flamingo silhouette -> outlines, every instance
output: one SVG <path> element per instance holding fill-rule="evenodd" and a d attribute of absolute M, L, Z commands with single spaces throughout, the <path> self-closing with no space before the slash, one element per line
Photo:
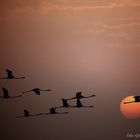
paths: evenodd
<path fill-rule="evenodd" d="M 124 104 L 135 103 L 139 103 L 140 101 L 140 96 L 134 96 L 132 97 L 136 100 L 129 102 L 124 102 Z"/>
<path fill-rule="evenodd" d="M 22 97 L 22 95 L 14 96 L 10 97 L 12 96 L 9 96 L 9 93 L 7 89 L 6 88 L 2 88 L 3 92 L 3 96 L 0 96 L 0 98 L 5 99 L 11 98 L 15 98 Z"/>
<path fill-rule="evenodd" d="M 8 69 L 6 69 L 7 75 L 7 77 L 1 78 L 0 79 L 25 79 L 25 77 L 16 77 L 14 76 L 12 71 Z"/>
<path fill-rule="evenodd" d="M 46 115 L 53 114 L 51 115 L 58 114 L 68 114 L 68 112 L 57 112 L 55 107 L 51 107 L 53 108 L 50 108 L 48 113 L 41 113 L 36 115 L 38 116 L 42 115 Z"/>
<path fill-rule="evenodd" d="M 67 101 L 69 100 L 63 98 L 61 99 L 63 104 L 64 105 L 57 107 L 54 108 L 69 108 L 70 106 Z"/>
<path fill-rule="evenodd" d="M 48 113 L 41 113 L 33 115 L 29 113 L 29 111 L 25 109 L 24 111 L 24 115 L 18 116 L 15 117 L 17 118 L 30 117 L 35 117 L 44 115 L 55 114 L 68 114 L 68 112 L 63 112 L 59 113 L 61 112 L 56 112 L 56 108 L 52 108 L 54 107 L 50 108 L 50 112 Z"/>
<path fill-rule="evenodd" d="M 68 114 L 68 112 L 56 112 L 56 108 L 52 107 L 51 109 L 50 107 L 50 112 L 48 113 L 46 113 L 46 115 L 53 114 Z"/>
<path fill-rule="evenodd" d="M 83 105 L 81 101 L 79 100 L 81 99 L 77 99 L 76 106 L 72 106 L 70 107 L 82 108 L 80 107 L 89 108 L 93 108 L 95 106 L 87 106 Z"/>
<path fill-rule="evenodd" d="M 28 91 L 22 92 L 24 94 L 30 92 L 32 92 L 32 90 L 35 94 L 40 95 L 40 92 L 43 91 L 53 91 L 50 89 L 44 90 L 39 88 L 35 88 L 33 89 Z"/>
<path fill-rule="evenodd" d="M 15 117 L 17 118 L 30 117 L 34 117 L 39 115 L 37 114 L 34 115 L 30 114 L 30 112 L 28 110 L 24 109 L 24 115 L 18 116 Z"/>
<path fill-rule="evenodd" d="M 77 99 L 88 98 L 95 97 L 97 95 L 84 96 L 83 96 L 81 91 L 79 92 L 77 92 L 75 97 L 73 97 L 66 100 L 70 100 Z"/>

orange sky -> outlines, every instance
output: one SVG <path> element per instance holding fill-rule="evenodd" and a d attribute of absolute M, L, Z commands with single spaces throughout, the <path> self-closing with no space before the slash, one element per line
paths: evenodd
<path fill-rule="evenodd" d="M 3 134 L 9 132 L 9 135 L 4 135 L 9 139 L 19 140 L 22 135 L 24 140 L 29 138 L 34 140 L 43 139 L 52 140 L 56 139 L 65 140 L 78 139 L 83 140 L 100 139 L 107 139 L 120 140 L 119 131 L 122 138 L 126 137 L 124 133 L 128 133 L 132 130 L 139 131 L 139 120 L 129 121 L 121 115 L 119 105 L 123 98 L 129 95 L 139 95 L 140 87 L 140 1 L 138 0 L 0 0 L 0 78 L 4 75 L 7 68 L 12 69 L 18 75 L 25 75 L 28 79 L 21 81 L 0 81 L 0 86 L 8 87 L 12 94 L 16 95 L 22 91 L 35 87 L 46 87 L 54 89 L 54 94 L 46 96 L 28 96 L 16 102 L 0 102 L 0 112 L 4 121 L 0 122 L 3 124 Z M 46 111 L 50 106 L 59 105 L 62 97 L 66 98 L 72 96 L 76 92 L 81 90 L 86 94 L 92 93 L 96 90 L 97 98 L 94 100 L 85 101 L 86 104 L 91 104 L 95 105 L 95 110 L 81 110 L 72 110 L 68 118 L 63 117 L 55 120 L 52 118 L 42 118 L 36 123 L 32 120 L 29 125 L 26 121 L 18 121 L 14 119 L 15 115 L 21 114 L 24 108 L 30 109 L 34 112 Z M 43 131 L 38 131 L 43 129 L 48 131 L 48 135 Z M 13 119 L 9 120 L 8 115 L 12 115 Z M 27 131 L 19 130 L 23 126 Z M 28 134 L 32 128 L 33 135 Z M 84 135 L 78 135 L 77 131 Z M 66 128 L 72 129 L 68 132 Z M 7 124 L 12 127 L 7 128 Z M 19 135 L 14 134 L 19 131 Z M 87 118 L 90 121 L 86 122 Z M 81 128 L 79 131 L 79 124 Z M 52 133 L 56 135 L 51 135 Z"/>
<path fill-rule="evenodd" d="M 91 10 L 100 9 L 100 10 L 104 9 L 127 8 L 138 8 L 140 5 L 140 1 L 138 0 L 93 0 L 95 1 L 90 0 L 84 1 L 86 0 L 77 0 L 79 1 L 71 0 L 52 0 L 54 1 L 48 0 L 24 0 L 26 1 L 18 0 L 12 0 L 14 1 L 4 0 L 6 1 L 1 1 L 1 10 L 2 16 L 6 14 L 7 15 L 12 15 L 10 14 L 17 15 L 28 13 L 31 12 L 33 13 L 46 14 L 50 11 L 56 10 L 61 11 L 72 10 L 76 11 Z"/>

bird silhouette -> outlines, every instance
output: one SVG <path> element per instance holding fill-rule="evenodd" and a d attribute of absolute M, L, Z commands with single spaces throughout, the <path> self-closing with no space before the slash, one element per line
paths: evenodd
<path fill-rule="evenodd" d="M 95 97 L 97 95 L 84 96 L 83 97 L 82 92 L 77 92 L 75 97 L 73 97 L 66 100 L 70 100 L 77 99 L 88 98 Z"/>
<path fill-rule="evenodd" d="M 28 110 L 24 110 L 24 115 L 25 117 L 29 117 L 30 115 L 29 111 Z"/>
<path fill-rule="evenodd" d="M 52 107 L 51 109 L 50 107 L 50 112 L 48 113 L 46 113 L 46 115 L 53 114 L 68 114 L 68 112 L 58 112 L 57 113 L 56 108 Z"/>
<path fill-rule="evenodd" d="M 15 117 L 17 118 L 30 117 L 34 117 L 38 115 L 34 115 L 30 114 L 30 112 L 28 110 L 24 109 L 24 115 L 18 116 Z"/>
<path fill-rule="evenodd" d="M 22 95 L 14 96 L 9 96 L 9 93 L 7 89 L 6 88 L 2 88 L 3 92 L 3 96 L 0 96 L 1 100 L 2 99 L 15 98 L 22 97 Z"/>
<path fill-rule="evenodd" d="M 53 91 L 50 89 L 44 90 L 39 88 L 35 88 L 33 89 L 28 91 L 22 92 L 24 94 L 30 92 L 32 92 L 32 90 L 35 94 L 40 95 L 40 92 L 43 91 Z"/>
<path fill-rule="evenodd" d="M 128 102 L 124 102 L 124 104 L 137 103 L 139 103 L 140 101 L 140 96 L 134 96 L 132 97 L 136 100 Z"/>
<path fill-rule="evenodd" d="M 82 108 L 80 107 L 89 108 L 93 108 L 95 106 L 87 106 L 83 105 L 81 101 L 79 100 L 81 99 L 77 99 L 76 106 L 72 106 L 70 107 Z"/>
<path fill-rule="evenodd" d="M 69 108 L 70 106 L 67 101 L 69 100 L 63 98 L 61 99 L 63 104 L 64 105 L 57 107 L 54 108 Z"/>
<path fill-rule="evenodd" d="M 53 115 L 58 114 L 62 115 L 60 114 L 68 114 L 68 112 L 58 112 L 56 111 L 56 107 L 51 107 L 53 108 L 50 108 L 48 113 L 40 113 L 35 115 L 37 116 L 48 115 L 52 114 Z"/>
<path fill-rule="evenodd" d="M 12 71 L 8 69 L 6 69 L 7 75 L 7 77 L 1 78 L 0 79 L 25 79 L 25 77 L 16 77 L 14 76 Z"/>

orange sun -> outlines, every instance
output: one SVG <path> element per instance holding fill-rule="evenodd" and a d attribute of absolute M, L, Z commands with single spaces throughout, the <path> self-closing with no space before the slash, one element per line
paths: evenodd
<path fill-rule="evenodd" d="M 121 113 L 124 114 L 122 115 L 129 119 L 136 119 L 140 118 L 140 102 L 138 103 L 136 103 L 132 101 L 136 100 L 133 98 L 135 96 L 129 96 L 125 98 L 124 98 L 121 103 L 120 106 Z M 133 102 L 128 104 L 123 104 L 126 102 Z"/>

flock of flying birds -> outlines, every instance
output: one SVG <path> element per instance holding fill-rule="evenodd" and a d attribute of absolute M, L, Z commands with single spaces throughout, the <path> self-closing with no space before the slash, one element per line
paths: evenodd
<path fill-rule="evenodd" d="M 32 114 L 31 115 L 29 111 L 25 109 L 24 112 L 24 114 L 20 116 L 16 116 L 16 118 L 29 117 L 39 116 L 43 115 L 56 114 L 68 114 L 68 112 L 57 112 L 56 109 L 63 108 L 80 108 L 84 107 L 87 108 L 91 108 L 94 106 L 86 106 L 82 104 L 81 99 L 85 98 L 89 98 L 94 97 L 97 95 L 84 96 L 83 97 L 82 92 L 77 92 L 75 96 L 75 97 L 70 98 L 66 99 L 62 98 L 62 105 L 57 107 L 53 107 L 49 109 L 51 110 L 47 113 Z M 8 91 L 7 89 L 3 87 L 2 89 L 3 93 L 3 96 L 0 96 L 1 99 L 18 98 L 23 96 L 24 95 L 10 96 Z M 36 88 L 32 89 L 21 93 L 23 94 L 31 92 L 33 92 L 38 95 L 40 95 L 41 92 L 48 92 L 53 90 L 49 89 L 45 89 Z M 12 71 L 7 69 L 6 71 L 7 73 L 7 77 L 4 77 L 0 78 L 1 79 L 9 79 L 7 80 L 16 79 L 25 79 L 25 77 L 16 77 L 14 76 Z M 71 105 L 67 102 L 70 100 L 76 100 L 76 105 L 74 106 Z"/>
<path fill-rule="evenodd" d="M 18 116 L 17 117 L 17 118 L 26 117 L 31 117 L 44 115 L 55 114 L 66 114 L 69 112 L 57 112 L 56 109 L 61 108 L 79 108 L 83 107 L 87 108 L 91 108 L 94 106 L 84 106 L 81 101 L 81 99 L 85 98 L 89 98 L 94 97 L 97 95 L 84 96 L 83 97 L 82 92 L 77 92 L 75 96 L 75 97 L 70 98 L 66 99 L 62 98 L 62 106 L 56 107 L 52 107 L 48 113 L 44 113 L 34 114 L 35 115 L 29 113 L 29 111 L 25 109 L 24 111 L 24 115 Z M 3 92 L 3 96 L 0 96 L 0 99 L 2 99 L 17 98 L 22 97 L 22 95 L 12 96 L 10 96 L 8 91 L 7 89 L 3 87 L 2 90 Z M 36 88 L 26 91 L 22 92 L 22 94 L 29 93 L 29 92 L 33 92 L 38 95 L 40 95 L 41 92 L 48 92 L 53 90 L 49 89 L 45 89 Z M 6 71 L 7 73 L 7 77 L 0 78 L 1 79 L 9 79 L 7 80 L 14 79 L 25 79 L 25 77 L 16 77 L 14 76 L 12 71 L 7 69 Z M 140 96 L 133 96 L 134 100 L 135 101 L 125 102 L 124 103 L 124 104 L 135 103 L 139 103 L 140 101 Z M 76 105 L 74 106 L 69 105 L 68 101 L 70 100 L 76 100 Z"/>

